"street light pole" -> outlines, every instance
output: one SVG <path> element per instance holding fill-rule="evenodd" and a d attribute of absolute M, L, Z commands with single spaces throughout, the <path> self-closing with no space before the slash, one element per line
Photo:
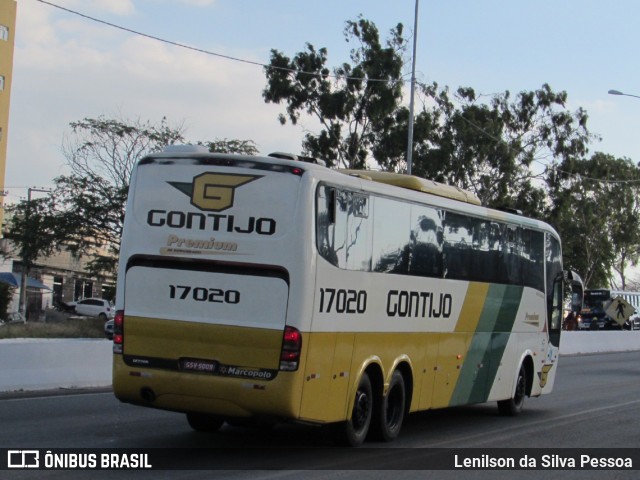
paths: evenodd
<path fill-rule="evenodd" d="M 26 321 L 26 317 L 27 281 L 28 270 L 26 254 L 23 251 L 22 266 L 22 273 L 20 281 L 19 311 L 23 316 Z M 31 207 L 31 196 L 32 192 L 49 192 L 51 190 L 33 187 L 28 188 L 27 205 L 25 212 L 26 220 L 25 224 L 28 225 Z"/>
<path fill-rule="evenodd" d="M 627 96 L 631 97 L 640 98 L 640 96 L 631 94 L 624 93 L 618 90 L 612 89 L 611 88 L 608 92 L 608 94 L 622 96 Z"/>
<path fill-rule="evenodd" d="M 411 89 L 410 96 L 409 118 L 406 161 L 407 159 L 407 174 L 412 175 L 412 164 L 413 142 L 414 114 L 414 95 L 416 78 L 415 77 L 417 41 L 418 15 L 419 0 L 415 0 L 414 30 L 412 63 Z"/>

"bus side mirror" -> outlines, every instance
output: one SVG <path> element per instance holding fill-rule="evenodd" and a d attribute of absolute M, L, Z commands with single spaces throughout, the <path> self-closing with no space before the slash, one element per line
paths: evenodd
<path fill-rule="evenodd" d="M 576 313 L 582 310 L 584 294 L 584 286 L 581 278 L 576 272 L 572 271 L 565 271 L 564 274 L 565 279 L 570 286 L 571 290 L 571 310 Z"/>

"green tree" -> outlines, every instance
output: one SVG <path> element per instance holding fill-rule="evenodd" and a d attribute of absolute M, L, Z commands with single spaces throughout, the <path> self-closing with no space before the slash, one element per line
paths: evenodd
<path fill-rule="evenodd" d="M 55 204 L 49 202 L 47 198 L 26 200 L 12 206 L 6 207 L 9 219 L 5 236 L 14 244 L 22 264 L 22 275 L 20 291 L 20 312 L 27 314 L 23 310 L 26 297 L 26 280 L 37 259 L 41 257 L 47 257 L 60 249 L 63 242 L 66 238 L 66 231 L 62 228 L 58 218 Z"/>
<path fill-rule="evenodd" d="M 182 126 L 171 127 L 164 116 L 158 124 L 140 120 L 112 119 L 101 116 L 70 123 L 71 133 L 63 143 L 63 153 L 72 173 L 71 177 L 88 178 L 103 178 L 106 184 L 120 188 L 128 186 L 132 170 L 136 162 L 147 154 L 160 151 L 167 145 L 184 142 Z"/>
<path fill-rule="evenodd" d="M 54 181 L 55 187 L 49 198 L 52 212 L 54 205 L 59 205 L 58 212 L 55 217 L 60 229 L 66 233 L 65 246 L 76 255 L 90 258 L 87 267 L 88 271 L 96 276 L 115 273 L 120 244 L 128 188 L 128 184 L 118 185 L 111 184 L 104 178 L 92 173 L 87 173 L 83 176 L 75 175 L 57 177 Z"/>
<path fill-rule="evenodd" d="M 546 84 L 536 91 L 521 92 L 513 97 L 510 92 L 488 96 L 479 95 L 470 87 L 460 87 L 452 100 L 447 88 L 441 89 L 435 84 L 419 86 L 423 106 L 414 114 L 414 157 L 412 173 L 473 191 L 488 206 L 518 208 L 531 215 L 542 216 L 545 210 L 545 178 L 548 166 L 585 155 L 591 135 L 586 128 L 587 114 L 582 108 L 572 112 L 567 109 L 567 92 L 556 93 Z M 402 23 L 393 29 L 385 47 L 381 44 L 377 28 L 371 21 L 360 19 L 346 22 L 345 39 L 359 43 L 351 52 L 351 62 L 332 69 L 327 66 L 328 52 L 308 44 L 306 50 L 290 58 L 273 49 L 270 63 L 265 69 L 268 84 L 262 94 L 267 103 L 286 103 L 286 114 L 279 114 L 280 122 L 297 124 L 303 114 L 317 117 L 322 127 L 318 134 L 307 133 L 302 144 L 305 153 L 323 158 L 332 166 L 364 168 L 373 160 L 384 170 L 405 171 L 409 110 L 401 104 L 403 80 L 402 71 L 408 42 L 403 36 Z"/>
<path fill-rule="evenodd" d="M 629 265 L 637 263 L 640 240 L 640 212 L 638 201 L 640 190 L 640 169 L 627 158 L 620 159 L 603 153 L 596 153 L 588 159 L 570 159 L 562 163 L 550 178 L 550 197 L 553 207 L 550 213 L 550 220 L 557 228 L 563 240 L 565 264 L 579 273 L 589 288 L 608 287 L 613 280 L 613 271 L 618 272 L 622 289 L 626 287 L 626 271 Z"/>
<path fill-rule="evenodd" d="M 54 212 L 61 231 L 68 232 L 66 245 L 75 254 L 89 257 L 88 270 L 95 275 L 110 274 L 115 276 L 120 247 L 120 239 L 124 221 L 125 209 L 131 174 L 136 163 L 146 155 L 161 151 L 168 145 L 185 142 L 182 126 L 170 127 L 165 117 L 158 123 L 145 122 L 138 120 L 113 119 L 102 117 L 88 118 L 70 124 L 72 131 L 62 147 L 72 174 L 55 178 L 55 188 L 49 197 L 50 212 Z M 217 140 L 197 142 L 212 151 L 253 155 L 258 152 L 252 140 Z"/>
<path fill-rule="evenodd" d="M 385 126 L 387 117 L 396 114 L 402 97 L 402 71 L 407 42 L 403 35 L 403 26 L 399 23 L 391 32 L 385 46 L 381 42 L 377 27 L 370 21 L 360 18 L 355 21 L 347 21 L 344 33 L 347 42 L 355 41 L 359 46 L 351 50 L 350 61 L 332 70 L 326 66 L 328 55 L 326 48 L 317 49 L 308 43 L 305 50 L 290 58 L 276 50 L 272 50 L 270 63 L 265 69 L 267 85 L 263 92 L 263 97 L 267 103 L 286 103 L 286 114 L 280 114 L 279 119 L 283 125 L 288 121 L 295 125 L 303 114 L 313 116 L 320 122 L 321 130 L 319 134 L 307 133 L 302 144 L 304 153 L 327 160 L 330 166 L 338 166 L 350 168 L 363 168 L 370 154 L 375 138 Z"/>
<path fill-rule="evenodd" d="M 0 320 L 3 320 L 7 318 L 8 310 L 16 288 L 5 283 L 0 283 Z"/>
<path fill-rule="evenodd" d="M 545 179 L 548 166 L 556 162 L 579 158 L 585 154 L 591 135 L 586 128 L 587 116 L 582 108 L 572 113 L 566 108 L 567 92 L 554 93 L 547 84 L 539 89 L 531 92 L 521 92 L 513 98 L 508 91 L 488 97 L 480 96 L 471 88 L 459 88 L 456 93 L 456 103 L 451 100 L 446 89 L 438 93 L 431 88 L 427 92 L 435 101 L 434 113 L 430 116 L 436 120 L 432 127 L 437 130 L 416 151 L 414 167 L 416 174 L 471 190 L 479 197 L 484 205 L 495 207 L 510 207 L 522 210 L 528 215 L 540 217 L 545 210 Z"/>
<path fill-rule="evenodd" d="M 373 160 L 384 170 L 395 172 L 406 172 L 408 168 L 407 163 L 407 146 L 410 111 L 400 104 L 392 114 L 385 117 L 376 124 L 372 149 Z M 412 174 L 423 177 L 427 174 L 420 164 L 421 160 L 441 142 L 444 111 L 436 105 L 428 108 L 429 98 L 447 98 L 447 91 L 438 89 L 437 82 L 430 85 L 418 84 L 418 93 L 422 103 L 422 108 L 414 114 L 413 137 L 413 159 Z"/>
<path fill-rule="evenodd" d="M 72 174 L 55 178 L 55 188 L 50 197 L 50 207 L 63 212 L 56 217 L 63 231 L 71 232 L 67 245 L 75 254 L 89 256 L 91 260 L 88 265 L 89 271 L 96 275 L 107 273 L 115 275 L 130 176 L 136 162 L 147 154 L 160 151 L 167 145 L 184 142 L 182 127 L 170 127 L 164 117 L 158 124 L 136 120 L 112 119 L 101 116 L 97 118 L 87 118 L 70 124 L 72 131 L 63 144 L 63 152 Z"/>

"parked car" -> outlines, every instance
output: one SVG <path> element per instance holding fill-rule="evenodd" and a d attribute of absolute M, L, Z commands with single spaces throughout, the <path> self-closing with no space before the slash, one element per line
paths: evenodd
<path fill-rule="evenodd" d="M 79 315 L 88 316 L 101 318 L 105 321 L 114 317 L 115 313 L 114 307 L 110 301 L 103 299 L 93 298 L 89 298 L 75 302 L 74 311 Z"/>
<path fill-rule="evenodd" d="M 110 340 L 114 339 L 113 338 L 114 326 L 114 319 L 109 319 L 111 320 L 106 321 L 104 326 L 104 330 L 106 338 Z"/>

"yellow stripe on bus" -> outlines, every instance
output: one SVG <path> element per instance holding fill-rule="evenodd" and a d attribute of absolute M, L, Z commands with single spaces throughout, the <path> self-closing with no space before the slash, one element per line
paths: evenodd
<path fill-rule="evenodd" d="M 458 321 L 456 325 L 455 332 L 476 332 L 490 285 L 485 283 L 479 283 L 471 282 L 468 287 L 463 306 Z"/>

